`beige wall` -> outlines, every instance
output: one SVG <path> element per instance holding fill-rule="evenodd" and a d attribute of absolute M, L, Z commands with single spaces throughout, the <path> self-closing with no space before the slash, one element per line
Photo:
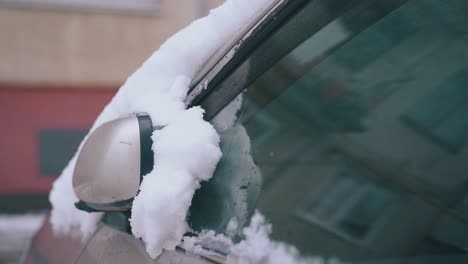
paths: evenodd
<path fill-rule="evenodd" d="M 63 12 L 32 9 L 0 8 L 0 83 L 40 84 L 112 85 L 121 83 L 166 39 L 175 32 L 187 25 L 194 19 L 207 12 L 206 8 L 215 7 L 221 0 L 161 0 L 159 15 L 153 16 L 119 15 L 78 12 Z"/>

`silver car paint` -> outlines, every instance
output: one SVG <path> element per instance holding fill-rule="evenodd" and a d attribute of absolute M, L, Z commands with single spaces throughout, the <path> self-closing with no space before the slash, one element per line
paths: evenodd
<path fill-rule="evenodd" d="M 81 201 L 91 203 L 111 203 L 131 199 L 137 194 L 140 182 L 140 143 L 139 124 L 136 116 L 132 116 L 118 119 L 105 123 L 96 129 L 87 139 L 79 155 L 75 168 L 73 179 L 73 187 L 77 196 Z"/>

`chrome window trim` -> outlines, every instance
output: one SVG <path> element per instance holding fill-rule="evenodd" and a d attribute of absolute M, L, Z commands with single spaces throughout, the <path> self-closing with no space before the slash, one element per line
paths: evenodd
<path fill-rule="evenodd" d="M 209 120 L 217 113 L 228 103 L 246 88 L 254 80 L 242 80 L 241 75 L 245 75 L 245 61 L 257 55 L 257 59 L 261 57 L 257 53 L 267 53 L 269 47 L 260 47 L 272 38 L 273 38 L 277 30 L 281 29 L 290 19 L 294 19 L 296 13 L 300 12 L 305 5 L 311 3 L 315 8 L 313 14 L 308 14 L 311 20 L 314 20 L 308 36 L 313 35 L 330 22 L 340 16 L 352 20 L 352 16 L 376 5 L 382 5 L 380 13 L 384 13 L 400 6 L 409 0 L 390 0 L 383 2 L 375 0 L 360 0 L 350 1 L 338 0 L 334 1 L 326 0 L 292 0 L 282 2 L 277 6 L 243 38 L 229 51 L 230 57 L 220 61 L 197 83 L 190 90 L 185 102 L 187 106 L 201 105 L 205 110 L 205 119 Z M 368 14 L 355 21 L 353 30 L 355 36 L 363 30 L 380 19 L 372 14 Z M 335 51 L 333 50 L 326 53 L 321 59 L 316 61 L 315 66 Z M 280 54 L 272 61 L 268 61 L 268 63 L 274 63 L 287 53 Z M 296 29 L 296 33 L 301 31 Z M 241 68 L 244 68 L 244 74 Z M 303 36 L 297 38 L 303 38 Z"/>
<path fill-rule="evenodd" d="M 205 64 L 201 68 L 197 73 L 193 79 L 190 90 L 200 89 L 199 87 L 209 79 L 211 80 L 232 58 L 239 45 L 244 42 L 261 23 L 273 12 L 279 8 L 279 6 L 287 0 L 274 0 L 266 7 L 241 31 L 236 34 L 230 41 L 225 44 L 211 56 Z"/>
<path fill-rule="evenodd" d="M 281 17 L 279 14 L 286 10 L 291 9 L 295 10 L 308 0 L 298 0 L 294 1 L 288 0 L 276 0 L 266 9 L 264 13 L 251 23 L 241 35 L 241 37 L 235 38 L 214 55 L 197 74 L 193 82 L 185 101 L 187 106 L 195 105 L 215 86 L 224 75 L 228 75 L 242 59 L 248 56 L 249 52 L 261 43 L 264 37 L 262 35 L 268 34 L 281 26 L 283 21 L 288 19 L 290 14 L 288 13 Z"/>

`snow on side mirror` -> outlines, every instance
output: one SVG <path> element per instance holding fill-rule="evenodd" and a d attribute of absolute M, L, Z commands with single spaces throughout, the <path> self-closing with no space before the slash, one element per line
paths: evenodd
<path fill-rule="evenodd" d="M 74 204 L 78 209 L 89 212 L 106 211 L 125 211 L 131 208 L 133 199 L 138 192 L 142 177 L 153 169 L 154 159 L 151 136 L 153 131 L 151 119 L 147 114 L 140 114 L 132 116 L 121 118 L 104 123 L 91 133 L 84 144 L 78 156 L 73 175 L 73 190 L 80 201 Z"/>

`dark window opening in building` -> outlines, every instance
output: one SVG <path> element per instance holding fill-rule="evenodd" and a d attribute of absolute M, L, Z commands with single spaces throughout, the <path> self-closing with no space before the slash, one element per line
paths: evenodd
<path fill-rule="evenodd" d="M 41 176 L 56 176 L 60 174 L 77 150 L 80 143 L 87 133 L 88 129 L 47 129 L 39 131 L 39 168 Z"/>

